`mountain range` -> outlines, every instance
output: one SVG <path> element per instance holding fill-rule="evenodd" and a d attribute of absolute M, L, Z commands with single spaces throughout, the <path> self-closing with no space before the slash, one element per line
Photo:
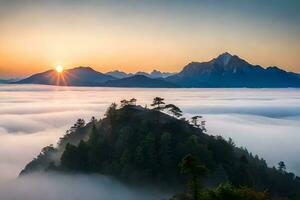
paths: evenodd
<path fill-rule="evenodd" d="M 107 72 L 106 75 L 109 75 L 119 79 L 124 78 L 126 78 L 137 75 L 141 75 L 145 76 L 149 78 L 166 78 L 170 76 L 174 75 L 177 73 L 161 72 L 157 70 L 154 70 L 150 73 L 140 71 L 135 73 L 126 73 L 118 70 L 114 70 L 114 71 Z"/>
<path fill-rule="evenodd" d="M 77 68 L 66 70 L 61 75 L 54 70 L 50 70 L 42 73 L 35 74 L 25 79 L 13 83 L 20 84 L 42 84 L 47 85 L 70 86 L 92 86 L 115 87 L 149 87 L 153 88 L 170 87 L 177 87 L 177 85 L 173 83 L 165 81 L 165 80 L 160 78 L 154 79 L 148 77 L 144 75 L 134 75 L 123 78 L 117 78 L 108 74 L 104 74 L 96 71 L 89 67 L 77 67 Z"/>
<path fill-rule="evenodd" d="M 6 84 L 14 82 L 21 80 L 19 79 L 0 79 L 0 84 Z"/>
<path fill-rule="evenodd" d="M 192 62 L 187 65 L 178 73 L 167 73 L 154 70 L 150 73 L 142 72 L 138 72 L 134 74 L 130 73 L 126 73 L 118 70 L 105 73 L 98 72 L 89 67 L 79 67 L 63 71 L 63 74 L 58 74 L 55 70 L 51 70 L 41 73 L 35 74 L 29 77 L 13 83 L 20 84 L 41 84 L 67 86 L 92 86 L 115 87 L 159 87 L 163 88 L 176 87 L 189 87 L 200 88 L 207 87 L 216 88 L 225 87 L 223 88 L 232 87 L 237 88 L 241 87 L 256 88 L 275 88 L 296 87 L 300 87 L 300 75 L 296 73 L 284 71 L 278 67 L 270 67 L 264 68 L 258 65 L 253 65 L 242 59 L 236 55 L 232 55 L 226 52 L 211 60 L 206 62 Z"/>
<path fill-rule="evenodd" d="M 264 87 L 268 88 L 285 87 L 300 87 L 300 82 L 299 75 L 294 73 L 290 73 L 283 70 L 277 67 L 269 67 L 265 69 L 258 65 L 253 65 L 235 55 L 232 55 L 227 52 L 207 62 L 192 62 L 185 66 L 181 72 L 173 76 L 168 77 L 166 80 L 174 83 L 179 85 L 183 87 L 247 87 L 251 88 Z"/>
<path fill-rule="evenodd" d="M 42 84 L 49 85 L 70 86 L 98 86 L 103 85 L 105 82 L 117 79 L 111 76 L 98 72 L 93 69 L 89 67 L 78 67 L 73 69 L 65 70 L 62 75 L 58 73 L 54 70 L 51 70 L 33 75 L 29 77 L 19 81 L 18 81 L 14 83 L 21 84 Z"/>
<path fill-rule="evenodd" d="M 154 79 L 148 77 L 143 75 L 135 75 L 133 76 L 132 76 L 120 79 L 109 81 L 107 81 L 104 85 L 104 86 L 111 87 L 132 87 L 151 88 L 174 88 L 178 87 L 176 84 L 166 81 L 165 80 L 160 78 Z"/>

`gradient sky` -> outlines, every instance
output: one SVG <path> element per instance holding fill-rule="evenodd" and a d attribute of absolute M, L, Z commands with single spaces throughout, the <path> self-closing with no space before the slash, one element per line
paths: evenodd
<path fill-rule="evenodd" d="M 180 71 L 183 66 L 192 61 L 206 61 L 226 51 L 238 55 L 251 63 L 265 66 L 279 66 L 284 69 L 290 71 L 300 72 L 300 1 L 296 0 L 205 0 L 54 0 L 0 0 L 0 77 L 9 77 L 24 76 L 49 69 L 59 64 L 67 68 L 78 66 L 90 66 L 102 72 L 117 69 L 129 72 L 140 71 L 150 71 L 155 68 L 164 71 Z"/>

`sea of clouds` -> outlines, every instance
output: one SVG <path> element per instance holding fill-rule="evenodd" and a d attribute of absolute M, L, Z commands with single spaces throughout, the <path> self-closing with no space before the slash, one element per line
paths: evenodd
<path fill-rule="evenodd" d="M 93 115 L 97 118 L 102 117 L 107 107 L 113 102 L 117 103 L 122 99 L 135 97 L 141 105 L 149 107 L 153 98 L 157 96 L 164 97 L 166 102 L 176 104 L 183 110 L 187 117 L 197 114 L 203 115 L 207 123 L 208 133 L 233 138 L 237 146 L 244 146 L 250 151 L 266 159 L 270 167 L 282 160 L 286 163 L 288 170 L 300 175 L 300 162 L 299 158 L 300 148 L 300 94 L 300 89 L 145 89 L 64 87 L 28 85 L 23 86 L 17 85 L 0 85 L 0 199 L 18 199 L 17 197 L 8 195 L 19 195 L 21 199 L 41 199 L 39 195 L 45 196 L 44 200 L 65 199 L 76 199 L 76 195 L 66 196 L 58 196 L 62 188 L 69 193 L 76 192 L 80 194 L 90 193 L 95 195 L 89 199 L 127 199 L 141 199 L 141 194 L 145 200 L 155 193 L 135 190 L 131 190 L 119 183 L 106 177 L 95 178 L 83 175 L 75 177 L 53 175 L 52 178 L 37 175 L 20 180 L 16 178 L 23 167 L 40 152 L 41 148 L 50 144 L 55 144 L 70 126 L 79 118 L 83 118 L 88 121 Z M 110 195 L 124 195 L 124 198 L 119 198 Z M 11 192 L 10 188 L 17 187 L 16 192 Z M 53 188 L 53 190 L 48 190 L 44 188 Z M 30 182 L 29 187 L 25 182 Z M 107 189 L 109 185 L 114 187 Z M 31 184 L 33 189 L 29 189 Z M 113 193 L 118 190 L 118 194 Z"/>
<path fill-rule="evenodd" d="M 165 193 L 157 192 L 157 190 L 129 187 L 111 178 L 94 174 L 95 175 L 78 175 L 48 174 L 32 174 L 32 175 L 20 178 L 17 180 L 10 181 L 0 186 L 0 199 L 3 200 L 81 200 L 85 199 L 92 200 L 161 200 L 166 199 L 171 196 Z"/>

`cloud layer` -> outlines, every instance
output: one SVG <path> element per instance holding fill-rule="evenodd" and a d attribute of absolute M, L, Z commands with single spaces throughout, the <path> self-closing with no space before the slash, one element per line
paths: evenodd
<path fill-rule="evenodd" d="M 74 175 L 70 176 L 54 174 L 42 175 L 35 174 L 12 181 L 0 187 L 0 199 L 11 200 L 58 200 L 80 200 L 84 199 L 95 200 L 144 200 L 162 199 L 169 195 L 147 189 L 139 189 L 127 187 L 111 178 L 97 175 Z"/>
<path fill-rule="evenodd" d="M 197 114 L 203 115 L 207 122 L 208 134 L 221 135 L 227 138 L 232 137 L 237 145 L 245 147 L 255 154 L 265 158 L 270 166 L 276 165 L 281 160 L 285 161 L 288 169 L 300 175 L 300 162 L 298 158 L 300 147 L 298 143 L 300 139 L 300 89 L 294 89 L 161 89 L 138 89 L 104 88 L 82 88 L 43 86 L 27 86 L 1 85 L 0 91 L 0 195 L 10 185 L 6 183 L 16 178 L 21 169 L 34 157 L 40 152 L 41 148 L 49 144 L 54 144 L 79 117 L 88 120 L 93 116 L 97 118 L 102 117 L 108 105 L 113 102 L 118 103 L 121 99 L 135 97 L 141 105 L 150 105 L 153 98 L 157 96 L 165 97 L 166 102 L 176 104 L 185 112 L 187 117 Z M 53 187 L 57 194 L 62 186 L 66 191 L 70 190 L 59 184 L 56 187 L 54 178 L 47 183 L 46 177 L 31 177 L 30 181 L 40 187 Z M 32 193 L 22 199 L 40 199 L 38 195 L 42 194 L 49 197 L 48 200 L 65 198 L 52 193 L 47 194 L 40 188 L 43 193 L 36 194 Z M 77 177 L 73 179 L 68 179 L 64 184 L 76 187 L 77 181 L 86 181 L 86 185 L 92 184 L 95 180 L 91 182 L 84 177 Z M 16 183 L 20 194 L 29 190 L 24 182 Z M 105 180 L 101 178 L 98 189 L 103 192 L 105 186 Z M 94 193 L 84 186 L 83 193 L 88 192 Z M 11 195 L 6 198 L 0 196 L 0 199 L 15 199 Z M 125 194 L 131 196 L 130 192 L 121 189 Z M 101 199 L 98 194 L 90 198 Z M 106 193 L 102 193 L 103 197 L 108 197 Z M 76 199 L 75 196 L 68 196 L 72 199 Z"/>

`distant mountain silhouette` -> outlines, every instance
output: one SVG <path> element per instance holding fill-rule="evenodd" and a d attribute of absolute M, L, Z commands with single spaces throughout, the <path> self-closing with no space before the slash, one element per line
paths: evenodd
<path fill-rule="evenodd" d="M 300 87 L 300 75 L 292 72 L 287 72 L 277 67 L 272 67 L 264 68 L 258 65 L 253 65 L 235 55 L 232 55 L 226 52 L 207 62 L 192 62 L 185 66 L 182 71 L 177 74 L 175 74 L 153 70 L 150 74 L 142 71 L 135 73 L 136 74 L 122 72 L 117 70 L 109 72 L 105 74 L 98 72 L 89 67 L 78 67 L 73 69 L 65 70 L 62 74 L 58 74 L 55 70 L 51 70 L 41 73 L 33 75 L 20 81 L 13 82 L 19 84 L 41 84 L 67 86 L 102 86 L 125 87 L 148 87 L 152 88 L 175 87 L 193 87 L 197 88 L 202 87 L 217 87 L 226 88 L 228 87 L 271 88 Z"/>
<path fill-rule="evenodd" d="M 159 88 L 172 88 L 179 87 L 173 83 L 168 82 L 163 79 L 153 79 L 143 75 L 136 75 L 126 78 L 109 81 L 107 81 L 104 85 L 104 86 L 115 87 L 132 87 Z"/>
<path fill-rule="evenodd" d="M 154 70 L 150 73 L 140 71 L 135 73 L 126 73 L 118 70 L 114 70 L 114 71 L 107 72 L 106 75 L 109 75 L 119 79 L 124 78 L 125 78 L 136 75 L 142 75 L 151 78 L 165 78 L 169 76 L 173 75 L 176 73 L 163 72 L 157 71 L 159 70 Z"/>
<path fill-rule="evenodd" d="M 128 73 L 126 73 L 118 70 L 113 70 L 115 71 L 111 71 L 104 74 L 109 75 L 118 79 L 126 78 L 135 75 L 131 73 L 126 74 Z"/>
<path fill-rule="evenodd" d="M 150 74 L 151 77 L 154 78 L 164 78 L 177 74 L 175 73 L 165 72 L 161 72 L 157 70 L 153 70 Z"/>
<path fill-rule="evenodd" d="M 300 87 L 300 79 L 295 75 L 280 69 L 277 67 L 269 67 L 265 69 L 258 65 L 252 65 L 235 55 L 232 55 L 228 53 L 225 53 L 212 60 L 207 62 L 194 62 L 190 63 L 179 73 L 169 77 L 165 79 L 183 87 L 265 87 L 269 88 L 286 87 Z"/>
<path fill-rule="evenodd" d="M 150 78 L 152 76 L 146 72 L 140 71 L 137 72 L 133 75 L 140 75 L 145 76 Z"/>
<path fill-rule="evenodd" d="M 66 70 L 61 74 L 58 74 L 55 70 L 51 70 L 33 75 L 27 78 L 17 82 L 15 83 L 22 84 L 41 84 L 50 85 L 71 86 L 100 86 L 102 85 L 106 82 L 110 80 L 114 80 L 115 78 L 111 76 L 107 75 L 101 73 L 96 71 L 89 67 L 77 67 L 77 68 Z"/>
<path fill-rule="evenodd" d="M 19 80 L 20 79 L 0 79 L 0 84 L 7 84 L 15 82 Z"/>
<path fill-rule="evenodd" d="M 300 78 L 300 74 L 299 74 L 292 72 L 290 72 L 288 73 L 298 78 L 299 80 Z"/>

